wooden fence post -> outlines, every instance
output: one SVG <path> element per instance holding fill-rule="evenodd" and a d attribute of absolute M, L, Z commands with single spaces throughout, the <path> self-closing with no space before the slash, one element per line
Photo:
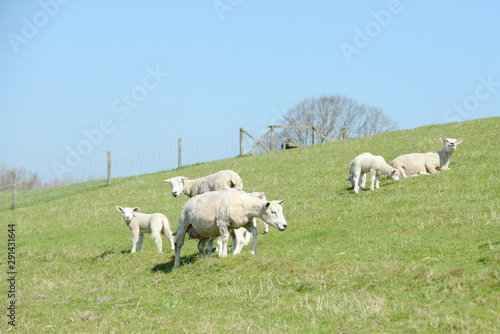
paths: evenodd
<path fill-rule="evenodd" d="M 243 145 L 244 135 L 243 128 L 240 128 L 240 155 L 241 157 L 244 153 L 244 149 Z"/>
<path fill-rule="evenodd" d="M 14 170 L 12 173 L 12 207 L 15 208 L 17 204 L 17 192 L 16 177 L 16 173 Z"/>
<path fill-rule="evenodd" d="M 178 141 L 178 168 L 182 167 L 182 138 L 179 138 Z"/>
<path fill-rule="evenodd" d="M 107 154 L 108 163 L 107 166 L 107 186 L 110 186 L 111 180 L 111 151 L 108 151 Z"/>
<path fill-rule="evenodd" d="M 268 127 L 271 129 L 270 140 L 270 151 L 273 151 L 274 145 L 274 125 L 273 127 L 272 125 Z"/>

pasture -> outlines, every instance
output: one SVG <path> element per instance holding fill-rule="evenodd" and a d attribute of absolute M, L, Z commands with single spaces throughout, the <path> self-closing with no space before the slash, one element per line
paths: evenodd
<path fill-rule="evenodd" d="M 16 224 L 16 331 L 24 333 L 119 333 L 140 332 L 193 333 L 254 332 L 277 333 L 341 333 L 461 332 L 492 333 L 500 331 L 500 149 L 500 121 L 498 117 L 465 122 L 429 126 L 301 148 L 199 164 L 153 174 L 113 180 L 112 185 L 43 203 L 1 212 L 5 230 L 2 256 L 6 264 L 7 224 Z M 249 256 L 249 245 L 238 256 L 198 258 L 197 240 L 186 240 L 181 252 L 181 267 L 173 269 L 174 252 L 169 252 L 168 241 L 163 237 L 163 254 L 158 254 L 149 234 L 145 235 L 141 253 L 131 254 L 131 234 L 114 206 L 139 206 L 144 213 L 162 212 L 167 216 L 173 232 L 187 196 L 172 197 L 169 184 L 161 182 L 166 178 L 181 175 L 194 179 L 224 169 L 233 169 L 242 177 L 245 191 L 264 191 L 268 200 L 284 199 L 283 210 L 289 226 L 283 233 L 271 227 L 268 234 L 262 234 L 262 222 L 258 222 L 257 256 Z M 407 178 L 396 183 L 381 176 L 380 189 L 354 193 L 346 180 L 351 159 L 363 151 L 383 156 L 388 163 L 400 154 L 442 150 L 441 136 L 465 140 L 451 157 L 450 170 L 438 174 Z M 8 318 L 2 317 L 0 332 L 9 332 Z M 8 286 L 4 278 L 1 285 L 6 301 Z"/>

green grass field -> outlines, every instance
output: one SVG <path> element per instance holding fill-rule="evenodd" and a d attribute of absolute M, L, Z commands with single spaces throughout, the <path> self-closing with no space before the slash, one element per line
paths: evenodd
<path fill-rule="evenodd" d="M 4 224 L 3 271 L 7 273 L 7 223 L 16 225 L 16 331 L 26 333 L 155 333 L 240 333 L 255 332 L 278 333 L 418 333 L 453 332 L 490 333 L 500 332 L 500 166 L 500 117 L 474 121 L 430 126 L 296 149 L 242 157 L 185 167 L 175 170 L 115 180 L 110 186 L 1 213 Z M 187 240 L 182 250 L 181 267 L 173 270 L 173 252 L 168 251 L 168 241 L 163 237 L 164 254 L 158 254 L 150 236 L 146 235 L 141 253 L 131 254 L 131 235 L 115 206 L 140 206 L 142 212 L 164 212 L 173 231 L 186 197 L 173 198 L 164 178 L 181 175 L 194 179 L 222 169 L 234 169 L 243 178 L 245 191 L 264 191 L 269 200 L 282 199 L 288 227 L 284 233 L 270 227 L 270 234 L 259 234 L 257 256 L 249 256 L 249 245 L 238 256 L 198 258 L 197 240 Z M 367 152 L 384 156 L 387 162 L 404 153 L 442 150 L 439 136 L 464 139 L 452 157 L 450 171 L 404 179 L 397 183 L 381 178 L 381 189 L 354 194 L 346 179 L 350 162 L 358 153 Z M 2 279 L 4 313 L 7 302 L 8 281 Z M 9 332 L 8 317 L 2 317 L 1 333 Z"/>

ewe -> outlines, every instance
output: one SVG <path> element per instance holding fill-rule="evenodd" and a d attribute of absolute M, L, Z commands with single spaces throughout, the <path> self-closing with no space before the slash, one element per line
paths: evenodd
<path fill-rule="evenodd" d="M 170 183 L 173 197 L 177 197 L 183 193 L 190 197 L 192 197 L 210 191 L 221 191 L 226 189 L 226 187 L 238 189 L 243 189 L 243 183 L 241 177 L 235 172 L 231 170 L 223 170 L 211 175 L 196 179 L 190 180 L 183 176 L 173 177 L 163 181 Z"/>
<path fill-rule="evenodd" d="M 449 170 L 449 165 L 451 156 L 456 149 L 457 145 L 464 141 L 461 139 L 458 140 L 449 138 L 447 140 L 440 136 L 440 139 L 445 145 L 444 149 L 440 151 L 429 152 L 425 153 L 413 153 L 399 156 L 391 162 L 391 165 L 398 170 L 402 178 L 409 176 L 415 176 L 423 174 L 433 174 L 439 171 Z"/>
<path fill-rule="evenodd" d="M 162 234 L 167 237 L 170 243 L 170 250 L 174 251 L 174 240 L 169 225 L 167 217 L 160 213 L 146 214 L 138 212 L 140 208 L 136 207 L 133 208 L 116 206 L 116 209 L 122 213 L 122 217 L 132 233 L 132 248 L 131 253 L 135 253 L 137 246 L 137 251 L 141 251 L 141 247 L 143 242 L 144 233 L 150 233 L 156 245 L 158 252 L 162 253 L 162 240 L 160 234 Z"/>
<path fill-rule="evenodd" d="M 189 231 L 195 231 L 197 235 L 206 239 L 201 239 L 199 245 L 199 250 L 201 254 L 200 245 L 212 238 L 222 236 L 222 245 L 219 249 L 219 257 L 227 256 L 227 244 L 229 236 L 229 231 L 242 227 L 244 227 L 253 234 L 253 238 L 251 248 L 251 254 L 255 255 L 257 246 L 257 230 L 252 221 L 254 217 L 259 217 L 267 223 L 281 231 L 286 229 L 287 223 L 283 215 L 281 204 L 284 201 L 273 201 L 269 202 L 240 191 L 212 191 L 191 198 L 184 206 L 182 210 L 176 232 L 174 268 L 180 266 L 180 252 L 184 242 L 185 234 Z"/>
<path fill-rule="evenodd" d="M 370 153 L 362 153 L 352 160 L 349 171 L 350 176 L 345 181 L 350 180 L 356 194 L 359 192 L 361 188 L 364 188 L 366 180 L 366 173 L 370 172 L 371 180 L 370 190 L 374 190 L 379 188 L 379 176 L 383 174 L 391 178 L 395 181 L 399 181 L 399 172 L 387 164 L 382 156 L 375 156 Z"/>
<path fill-rule="evenodd" d="M 243 183 L 241 178 L 235 171 L 229 170 L 223 170 L 213 174 L 203 177 L 197 179 L 191 180 L 183 176 L 172 177 L 163 181 L 170 183 L 171 187 L 172 195 L 176 197 L 183 193 L 189 197 L 193 197 L 200 194 L 210 191 L 222 191 L 227 189 L 242 190 L 243 188 Z M 248 237 L 242 241 L 241 237 L 244 235 L 244 231 L 236 231 L 232 236 L 233 243 L 232 250 L 238 254 L 243 246 L 247 244 Z M 267 224 L 264 224 L 264 234 L 268 233 L 268 228 Z M 211 253 L 212 242 L 208 242 L 209 254 Z M 239 245 L 236 249 L 234 245 Z M 253 224 L 257 224 L 255 220 Z M 220 244 L 220 240 L 218 240 L 218 244 Z M 199 254 L 203 256 L 201 252 Z"/>

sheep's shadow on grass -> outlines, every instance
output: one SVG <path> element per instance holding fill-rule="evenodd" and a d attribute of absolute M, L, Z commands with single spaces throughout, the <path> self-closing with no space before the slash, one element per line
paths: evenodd
<path fill-rule="evenodd" d="M 106 251 L 99 255 L 92 257 L 91 260 L 94 261 L 98 259 L 103 259 L 108 256 L 111 255 L 115 254 L 116 253 L 112 250 L 107 250 L 109 251 Z"/>
<path fill-rule="evenodd" d="M 170 273 L 173 270 L 174 260 L 173 258 L 171 261 L 164 263 L 158 264 L 153 267 L 151 271 L 154 273 L 161 272 L 166 274 Z M 199 253 L 193 253 L 193 254 L 186 256 L 181 256 L 180 262 L 181 266 L 192 263 L 200 259 Z"/>

